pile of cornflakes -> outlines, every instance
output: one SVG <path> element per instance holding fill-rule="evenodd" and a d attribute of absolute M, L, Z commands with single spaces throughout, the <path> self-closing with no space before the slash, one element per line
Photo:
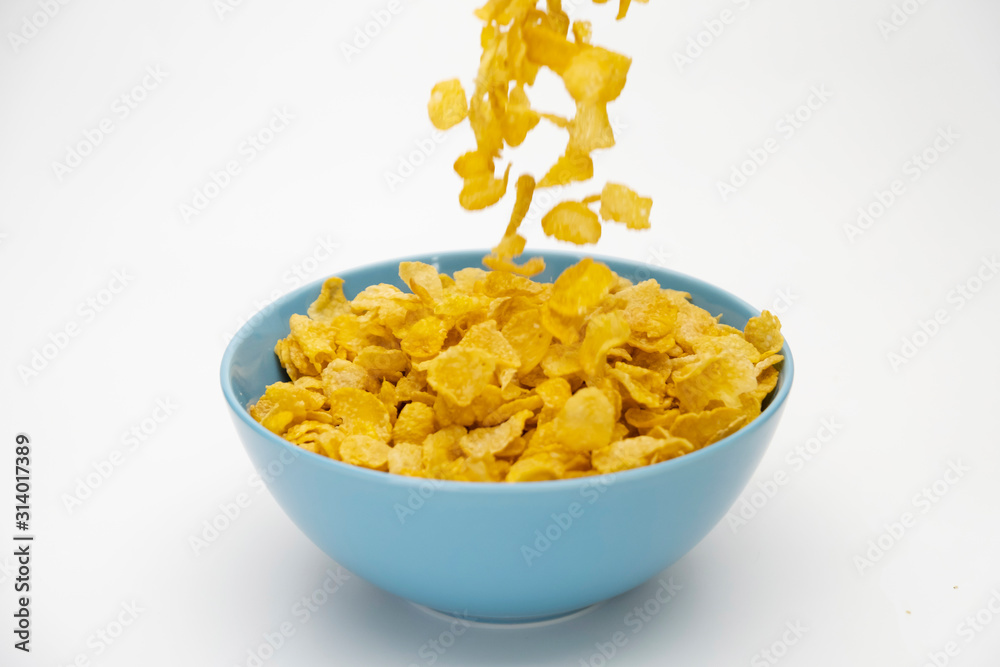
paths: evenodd
<path fill-rule="evenodd" d="M 535 0 L 490 0 L 475 13 L 483 20 L 481 61 L 471 99 L 456 78 L 434 86 L 428 108 L 433 125 L 445 130 L 469 118 L 477 148 L 459 157 L 453 166 L 464 182 L 458 201 L 469 211 L 494 205 L 506 194 L 511 165 L 498 178 L 495 165 L 505 147 L 519 145 L 542 118 L 569 132 L 566 150 L 539 182 L 526 173 L 516 179 L 516 199 L 504 237 L 483 262 L 491 271 L 468 267 L 448 276 L 421 262 L 401 262 L 398 272 L 409 293 L 387 284 L 371 285 L 349 302 L 339 278 L 329 278 L 307 315 L 292 315 L 289 335 L 274 348 L 291 381 L 272 384 L 249 412 L 268 430 L 309 451 L 361 467 L 409 476 L 464 481 L 537 481 L 573 478 L 641 467 L 687 454 L 726 437 L 759 416 L 763 399 L 776 387 L 783 340 L 778 319 L 766 311 L 748 321 L 744 332 L 718 322 L 718 318 L 691 303 L 687 293 L 661 288 L 653 279 L 636 284 L 588 258 L 565 270 L 553 284 L 532 281 L 546 266 L 540 257 L 515 264 L 526 243 L 519 231 L 536 189 L 589 180 L 593 175 L 592 151 L 615 145 L 606 106 L 622 92 L 631 59 L 591 44 L 591 24 L 569 19 L 558 0 L 546 0 L 544 12 Z M 631 229 L 648 229 L 652 202 L 623 185 L 608 182 L 599 194 L 554 205 L 540 220 L 545 234 L 579 245 L 599 240 L 602 220 L 622 223 Z M 543 66 L 560 76 L 577 108 L 573 119 L 533 110 L 525 92 Z M 631 1 L 620 0 L 618 18 L 624 17 Z"/>
<path fill-rule="evenodd" d="M 307 314 L 290 317 L 290 335 L 277 343 L 275 351 L 292 381 L 272 384 L 249 412 L 266 428 L 305 449 L 350 464 L 401 475 L 463 481 L 536 481 L 572 478 L 631 469 L 682 456 L 726 437 L 759 416 L 763 399 L 776 387 L 783 340 L 778 319 L 766 311 L 750 320 L 742 333 L 689 302 L 689 294 L 660 287 L 654 279 L 635 284 L 600 263 L 586 258 L 563 272 L 554 283 L 541 283 L 510 272 L 465 268 L 450 277 L 421 262 L 402 262 L 398 273 L 411 292 L 386 284 L 370 285 L 349 302 L 340 278 L 329 278 Z"/>
<path fill-rule="evenodd" d="M 504 236 L 483 263 L 490 268 L 532 276 L 544 270 L 544 261 L 537 256 L 519 265 L 512 260 L 523 252 L 526 240 L 518 231 L 536 189 L 590 180 L 595 172 L 591 152 L 615 145 L 606 105 L 621 95 L 632 59 L 591 44 L 592 26 L 588 21 L 571 21 L 558 0 L 545 0 L 546 10 L 538 9 L 538 0 L 490 0 L 475 13 L 485 24 L 480 35 L 482 54 L 472 97 L 468 98 L 458 78 L 435 84 L 427 107 L 431 122 L 444 131 L 468 118 L 475 137 L 476 149 L 459 156 L 453 167 L 464 182 L 458 199 L 463 208 L 475 211 L 495 204 L 506 194 L 511 167 L 509 163 L 500 178 L 496 173 L 496 161 L 506 146 L 517 147 L 542 119 L 568 131 L 569 138 L 564 152 L 539 182 L 526 173 L 517 179 L 514 210 Z M 601 220 L 623 223 L 630 229 L 648 229 L 652 199 L 640 196 L 626 186 L 608 182 L 600 193 L 575 201 L 561 201 L 543 216 L 541 223 L 545 235 L 576 244 L 596 243 L 601 235 Z M 531 107 L 525 88 L 533 85 L 542 66 L 559 76 L 577 108 L 573 119 L 537 111 Z M 625 18 L 631 0 L 620 0 L 617 19 Z M 599 202 L 599 214 L 590 207 Z M 601 5 L 608 0 L 594 0 Z"/>

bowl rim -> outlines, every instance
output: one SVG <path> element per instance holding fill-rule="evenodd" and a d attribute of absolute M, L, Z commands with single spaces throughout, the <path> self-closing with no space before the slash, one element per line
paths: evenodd
<path fill-rule="evenodd" d="M 303 449 L 268 430 L 251 417 L 247 408 L 239 403 L 229 377 L 229 371 L 238 348 L 258 324 L 257 319 L 265 310 L 273 312 L 289 301 L 300 298 L 306 292 L 317 294 L 329 275 L 288 292 L 262 307 L 243 324 L 228 343 L 220 367 L 220 377 L 223 393 L 230 410 L 253 431 L 273 444 L 292 452 L 293 456 L 306 456 L 313 464 L 327 467 L 331 472 L 352 476 L 357 479 L 416 489 L 432 485 L 436 494 L 442 492 L 523 494 L 561 492 L 633 480 L 637 481 L 695 464 L 705 457 L 724 455 L 725 451 L 738 445 L 738 441 L 758 430 L 777 417 L 789 394 L 794 378 L 794 361 L 787 340 L 783 343 L 779 384 L 768 405 L 755 420 L 727 437 L 686 455 L 634 469 L 570 479 L 550 480 L 526 483 L 472 482 L 413 477 L 372 470 L 338 461 Z M 652 279 L 664 274 L 695 283 L 698 287 L 722 293 L 741 307 L 753 312 L 761 312 L 738 296 L 699 278 L 674 270 L 629 259 L 611 256 L 555 250 L 544 250 L 532 254 L 546 258 L 555 257 L 577 261 L 588 258 L 601 262 L 624 263 L 649 271 Z M 417 254 L 347 268 L 334 275 L 341 276 L 358 271 L 390 268 L 397 270 L 401 261 L 421 261 L 432 263 L 443 258 L 456 259 L 465 262 L 467 258 L 475 258 L 474 268 L 489 250 L 460 250 Z"/>

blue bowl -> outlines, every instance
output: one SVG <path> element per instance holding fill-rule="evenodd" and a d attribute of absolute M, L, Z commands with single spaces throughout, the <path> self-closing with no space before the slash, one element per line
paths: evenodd
<path fill-rule="evenodd" d="M 793 360 L 786 343 L 778 383 L 759 419 L 732 435 L 692 454 L 639 469 L 582 479 L 513 484 L 456 482 L 418 479 L 367 470 L 307 452 L 270 433 L 251 418 L 246 408 L 260 397 L 268 384 L 288 379 L 273 352 L 275 342 L 289 334 L 288 317 L 305 311 L 321 290 L 321 280 L 283 296 L 256 315 L 233 337 L 220 366 L 222 387 L 238 433 L 254 466 L 283 510 L 318 547 L 344 567 L 378 587 L 426 607 L 464 618 L 497 622 L 531 622 L 567 614 L 622 593 L 650 579 L 685 555 L 720 521 L 750 480 L 778 425 L 793 380 Z M 740 328 L 758 311 L 742 300 L 705 282 L 668 270 L 614 258 L 596 258 L 635 282 L 655 277 L 661 286 L 689 292 L 694 303 L 722 317 L 722 322 Z M 371 284 L 386 282 L 402 287 L 395 260 L 342 272 L 348 299 Z M 410 257 L 448 272 L 479 265 L 483 250 Z M 545 252 L 547 270 L 538 279 L 551 280 L 582 257 L 576 254 Z"/>

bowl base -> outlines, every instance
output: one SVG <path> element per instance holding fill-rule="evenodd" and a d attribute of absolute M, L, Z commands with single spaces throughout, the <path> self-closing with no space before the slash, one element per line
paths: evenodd
<path fill-rule="evenodd" d="M 600 602 L 583 608 L 557 614 L 527 617 L 484 617 L 461 614 L 454 614 L 433 609 L 413 602 L 409 603 L 422 612 L 438 619 L 450 622 L 458 620 L 473 627 L 492 629 L 527 629 L 547 626 L 574 619 L 589 613 L 604 603 Z"/>

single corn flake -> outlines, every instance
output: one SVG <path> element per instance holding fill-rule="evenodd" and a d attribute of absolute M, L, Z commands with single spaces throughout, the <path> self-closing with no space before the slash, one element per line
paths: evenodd
<path fill-rule="evenodd" d="M 399 276 L 421 300 L 426 304 L 432 305 L 443 297 L 443 289 L 440 276 L 436 268 L 428 264 L 420 262 L 401 262 L 399 266 Z"/>
<path fill-rule="evenodd" d="M 679 415 L 668 428 L 670 435 L 686 439 L 698 449 L 718 441 L 736 431 L 745 423 L 746 419 L 739 408 L 727 407 L 720 407 L 712 410 Z"/>
<path fill-rule="evenodd" d="M 587 154 L 596 149 L 603 149 L 613 147 L 615 143 L 614 133 L 607 112 L 606 105 L 602 103 L 590 102 L 576 102 L 576 115 L 568 125 L 569 139 L 567 150 L 574 150 Z"/>
<path fill-rule="evenodd" d="M 507 145 L 515 147 L 520 145 L 524 140 L 526 136 L 538 123 L 540 119 L 540 114 L 530 108 L 530 104 L 522 85 L 518 85 L 511 89 L 506 110 L 500 121 L 504 139 Z"/>
<path fill-rule="evenodd" d="M 481 458 L 488 454 L 495 456 L 500 455 L 523 433 L 526 420 L 534 414 L 529 411 L 520 411 L 501 424 L 496 426 L 473 429 L 460 439 L 459 446 L 467 456 Z"/>
<path fill-rule="evenodd" d="M 518 353 L 498 329 L 495 320 L 488 320 L 470 327 L 457 347 L 462 348 L 474 348 L 485 351 L 493 357 L 495 365 L 499 367 L 517 368 L 522 364 Z"/>
<path fill-rule="evenodd" d="M 755 346 L 763 358 L 781 351 L 783 344 L 783 337 L 780 331 L 781 325 L 777 317 L 765 309 L 760 316 L 750 318 L 744 330 L 746 340 Z"/>
<path fill-rule="evenodd" d="M 564 378 L 582 372 L 582 367 L 580 362 L 579 345 L 571 346 L 556 343 L 550 346 L 541 362 L 541 367 L 545 375 L 550 378 Z"/>
<path fill-rule="evenodd" d="M 658 339 L 672 334 L 676 327 L 678 310 L 671 300 L 660 288 L 656 280 L 648 280 L 616 292 L 615 296 L 625 302 L 624 313 L 625 318 L 633 332 L 645 334 L 648 340 Z M 673 347 L 672 341 L 667 347 Z"/>
<path fill-rule="evenodd" d="M 544 407 L 539 416 L 540 422 L 550 420 L 558 414 L 572 395 L 572 388 L 568 381 L 561 377 L 553 377 L 539 384 L 535 389 L 536 394 L 542 399 Z"/>
<path fill-rule="evenodd" d="M 482 153 L 490 156 L 499 155 L 504 143 L 501 122 L 497 117 L 486 90 L 478 90 L 470 100 L 469 119 L 476 140 L 477 150 Z"/>
<path fill-rule="evenodd" d="M 384 471 L 388 471 L 388 457 L 391 450 L 387 444 L 377 439 L 367 435 L 360 434 L 347 436 L 340 445 L 340 455 L 342 461 L 361 467 Z"/>
<path fill-rule="evenodd" d="M 392 431 L 392 440 L 397 445 L 401 443 L 414 443 L 419 444 L 435 430 L 435 418 L 434 411 L 431 407 L 419 402 L 413 402 L 404 406 L 400 411 Z"/>
<path fill-rule="evenodd" d="M 671 438 L 665 439 L 648 436 L 640 436 L 619 440 L 606 447 L 593 451 L 592 460 L 594 468 L 601 473 L 612 473 L 642 467 L 655 462 L 673 458 L 680 452 L 685 450 L 693 451 L 693 447 L 685 440 L 681 438 Z"/>
<path fill-rule="evenodd" d="M 495 178 L 493 174 L 482 174 L 465 179 L 463 187 L 460 193 L 459 200 L 462 207 L 468 210 L 478 210 L 493 205 L 502 198 L 506 191 L 510 169 L 509 164 L 502 179 Z"/>
<path fill-rule="evenodd" d="M 543 399 L 537 395 L 533 395 L 512 400 L 502 405 L 484 418 L 482 421 L 483 426 L 494 426 L 502 423 L 518 413 L 524 411 L 529 411 L 532 415 L 544 405 Z"/>
<path fill-rule="evenodd" d="M 552 334 L 543 326 L 541 312 L 535 308 L 520 311 L 514 314 L 508 319 L 501 330 L 502 334 L 516 352 L 520 362 L 518 369 L 519 374 L 525 375 L 538 366 L 548 350 L 552 340 Z"/>
<path fill-rule="evenodd" d="M 562 478 L 565 473 L 565 468 L 557 460 L 550 457 L 533 456 L 533 457 L 522 457 L 512 465 L 506 477 L 507 482 L 527 482 L 550 481 Z"/>
<path fill-rule="evenodd" d="M 580 330 L 583 325 L 584 315 L 564 315 L 554 311 L 547 303 L 541 312 L 541 321 L 544 328 L 565 345 L 574 345 L 580 340 Z"/>
<path fill-rule="evenodd" d="M 601 228 L 598 215 L 585 205 L 579 202 L 568 201 L 559 203 L 543 216 L 541 223 L 544 233 L 559 240 L 570 242 L 579 245 L 596 243 L 601 235 Z"/>
<path fill-rule="evenodd" d="M 548 305 L 553 311 L 566 316 L 574 316 L 585 315 L 603 301 L 616 281 L 615 275 L 608 266 L 602 263 L 586 258 L 565 270 L 554 282 Z"/>
<path fill-rule="evenodd" d="M 771 366 L 762 370 L 757 379 L 757 387 L 749 395 L 758 403 L 762 403 L 769 393 L 774 390 L 777 384 L 778 374 L 777 366 Z"/>
<path fill-rule="evenodd" d="M 623 89 L 631 62 L 630 58 L 600 47 L 588 47 L 579 49 L 561 75 L 566 88 L 575 101 L 589 103 L 607 103 L 617 98 Z"/>
<path fill-rule="evenodd" d="M 503 271 L 492 271 L 487 274 L 481 285 L 482 292 L 491 298 L 519 296 L 523 297 L 533 297 L 538 295 L 546 289 L 540 284 L 527 278 Z M 499 305 L 505 305 L 517 302 L 507 300 Z M 490 319 L 494 319 L 491 314 Z M 493 302 L 497 304 L 501 302 Z"/>
<path fill-rule="evenodd" d="M 473 427 L 483 422 L 487 416 L 504 404 L 502 389 L 494 384 L 488 384 L 470 405 L 464 406 L 459 405 L 445 395 L 437 395 L 433 406 L 438 425 L 445 426 L 454 424 L 466 427 Z"/>
<path fill-rule="evenodd" d="M 519 177 L 515 183 L 516 199 L 508 225 L 504 236 L 507 237 L 515 234 L 528 211 L 529 210 L 536 184 L 535 179 L 531 176 L 526 174 Z M 523 249 L 523 245 L 520 250 L 509 256 L 512 257 L 520 253 Z"/>
<path fill-rule="evenodd" d="M 311 364 L 320 369 L 336 357 L 335 342 L 335 331 L 327 324 L 315 321 L 306 316 L 295 314 L 290 317 L 290 335 L 300 347 L 302 351 Z"/>
<path fill-rule="evenodd" d="M 626 224 L 628 229 L 639 230 L 650 228 L 649 217 L 653 199 L 639 196 L 632 190 L 626 186 L 609 182 L 604 187 L 601 194 L 600 216 L 605 220 L 610 220 Z"/>
<path fill-rule="evenodd" d="M 435 127 L 441 130 L 446 130 L 461 122 L 468 114 L 468 106 L 465 92 L 458 78 L 437 83 L 433 88 L 428 105 L 428 112 L 431 120 Z"/>
<path fill-rule="evenodd" d="M 326 423 L 313 420 L 307 420 L 289 428 L 283 435 L 285 439 L 311 452 L 336 460 L 340 460 L 339 446 L 346 436 L 341 431 Z"/>
<path fill-rule="evenodd" d="M 622 362 L 616 362 L 613 368 L 609 371 L 609 375 L 621 384 L 636 403 L 649 408 L 660 408 L 666 406 L 666 381 L 662 375 L 654 371 Z"/>
<path fill-rule="evenodd" d="M 496 361 L 492 354 L 474 347 L 454 347 L 446 350 L 430 361 L 425 363 L 428 383 L 440 394 L 448 398 L 459 406 L 469 406 L 476 397 L 480 395 L 493 377 Z"/>
<path fill-rule="evenodd" d="M 566 447 L 576 451 L 589 451 L 605 446 L 610 443 L 614 426 L 614 408 L 603 392 L 599 389 L 587 387 L 579 390 L 569 398 L 553 422 L 555 438 Z"/>
<path fill-rule="evenodd" d="M 674 372 L 672 377 L 675 397 L 684 411 L 695 412 L 703 410 L 711 401 L 721 401 L 726 407 L 740 407 L 740 395 L 758 387 L 753 363 L 729 351 L 709 356 L 699 356 L 698 360 Z"/>
<path fill-rule="evenodd" d="M 621 311 L 614 311 L 593 316 L 588 323 L 585 336 L 580 346 L 579 353 L 580 364 L 585 373 L 589 375 L 596 375 L 603 372 L 608 352 L 612 349 L 626 342 L 630 333 L 630 329 Z"/>
<path fill-rule="evenodd" d="M 523 33 L 527 50 L 526 55 L 531 62 L 547 67 L 561 76 L 570 65 L 576 55 L 580 50 L 582 46 L 566 39 L 565 35 L 544 26 L 528 24 L 524 26 Z"/>
<path fill-rule="evenodd" d="M 351 313 L 350 305 L 343 292 L 344 281 L 337 277 L 330 277 L 324 283 L 319 297 L 310 306 L 307 313 L 309 318 L 318 322 L 329 323 L 337 316 Z"/>
<path fill-rule="evenodd" d="M 668 430 L 680 413 L 680 409 L 647 409 L 636 407 L 632 407 L 627 410 L 625 414 L 625 421 L 641 433 L 645 434 L 654 427 L 659 426 L 663 427 Z"/>
<path fill-rule="evenodd" d="M 563 155 L 556 162 L 538 183 L 538 187 L 546 187 L 566 185 L 575 181 L 586 181 L 593 177 L 593 161 L 588 154 L 576 151 L 571 148 Z"/>
<path fill-rule="evenodd" d="M 483 258 L 483 264 L 488 267 L 497 271 L 506 271 L 526 276 L 533 276 L 545 270 L 544 260 L 540 257 L 534 257 L 521 264 L 513 263 L 512 258 L 520 255 L 524 248 L 526 241 L 524 237 L 515 233 L 503 237 L 500 243 L 492 249 L 491 254 Z"/>
<path fill-rule="evenodd" d="M 350 435 L 366 435 L 383 442 L 388 442 L 391 432 L 391 424 L 387 408 L 375 395 L 359 389 L 348 387 L 343 387 L 334 391 L 330 396 L 331 412 L 342 420 L 340 427 L 344 432 Z"/>
<path fill-rule="evenodd" d="M 317 410 L 323 406 L 324 401 L 323 397 L 315 392 L 298 387 L 290 383 L 276 383 L 268 386 L 264 394 L 250 410 L 251 416 L 262 424 L 267 429 L 279 435 L 283 434 L 290 425 L 304 420 L 309 411 Z"/>
<path fill-rule="evenodd" d="M 305 355 L 301 347 L 290 335 L 289 336 L 278 341 L 275 346 L 274 351 L 282 367 L 293 381 L 305 376 L 315 376 L 321 371 Z"/>
<path fill-rule="evenodd" d="M 546 0 L 546 10 L 549 20 L 551 26 L 558 32 L 565 35 L 569 29 L 570 21 L 569 17 L 562 9 L 562 0 Z"/>
<path fill-rule="evenodd" d="M 456 425 L 448 425 L 426 437 L 422 445 L 422 458 L 423 468 L 432 476 L 437 476 L 442 468 L 448 463 L 458 458 L 462 453 L 459 443 L 466 432 L 466 428 Z"/>
<path fill-rule="evenodd" d="M 759 361 L 760 356 L 756 348 L 750 343 L 744 339 L 742 333 L 731 333 L 726 335 L 706 336 L 694 342 L 693 349 L 696 354 L 705 357 L 719 354 L 730 353 L 735 356 L 747 359 L 750 363 L 755 364 Z"/>
<path fill-rule="evenodd" d="M 373 393 L 377 390 L 379 384 L 375 377 L 365 368 L 345 359 L 335 359 L 322 370 L 322 385 L 326 395 L 330 396 L 338 389 L 345 387 L 351 387 Z"/>
<path fill-rule="evenodd" d="M 755 366 L 755 372 L 758 377 L 759 378 L 764 371 L 773 366 L 783 361 L 784 357 L 779 354 L 771 354 L 757 363 Z"/>
<path fill-rule="evenodd" d="M 410 361 L 406 353 L 401 350 L 384 348 L 380 346 L 367 346 L 357 354 L 354 363 L 365 369 L 375 378 L 380 380 L 387 379 L 396 383 L 409 368 Z"/>
<path fill-rule="evenodd" d="M 422 444 L 407 443 L 397 444 L 388 450 L 387 463 L 388 473 L 412 476 L 419 476 L 423 470 L 423 449 Z"/>
<path fill-rule="evenodd" d="M 494 170 L 494 157 L 488 153 L 479 150 L 475 150 L 463 154 L 457 158 L 453 166 L 454 170 L 464 179 L 486 174 L 493 174 Z"/>
<path fill-rule="evenodd" d="M 426 316 L 412 325 L 400 340 L 400 347 L 403 352 L 416 360 L 427 359 L 436 355 L 440 352 L 448 333 L 448 329 L 440 318 L 433 316 Z"/>

